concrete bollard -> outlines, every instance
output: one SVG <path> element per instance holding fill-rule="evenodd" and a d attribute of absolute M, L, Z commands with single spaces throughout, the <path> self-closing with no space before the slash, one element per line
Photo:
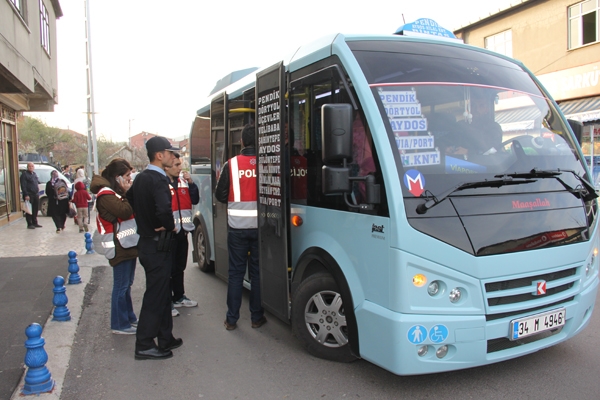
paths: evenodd
<path fill-rule="evenodd" d="M 68 281 L 68 284 L 78 284 L 82 283 L 81 278 L 78 272 L 80 269 L 78 265 L 77 254 L 75 251 L 70 251 L 68 254 L 69 260 L 68 272 L 70 273 Z"/>
<path fill-rule="evenodd" d="M 25 384 L 21 392 L 24 395 L 38 395 L 47 392 L 51 392 L 54 387 L 55 381 L 53 380 L 50 372 L 46 366 L 48 360 L 48 356 L 44 348 L 45 340 L 41 336 L 42 332 L 42 328 L 38 323 L 33 323 L 26 328 L 25 333 L 28 338 L 25 342 L 26 352 L 24 362 L 28 369 L 24 379 Z"/>
<path fill-rule="evenodd" d="M 54 291 L 53 303 L 55 307 L 53 314 L 53 321 L 70 321 L 71 319 L 70 311 L 66 305 L 68 303 L 68 299 L 66 293 L 66 288 L 64 285 L 65 281 L 62 276 L 56 276 L 53 281 L 54 286 L 53 293 Z"/>
<path fill-rule="evenodd" d="M 93 240 L 90 233 L 86 233 L 84 234 L 85 238 L 85 242 L 86 254 L 93 254 L 95 253 L 94 249 Z"/>

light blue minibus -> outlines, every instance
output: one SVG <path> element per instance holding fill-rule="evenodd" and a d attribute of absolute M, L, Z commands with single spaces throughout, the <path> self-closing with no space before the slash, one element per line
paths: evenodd
<path fill-rule="evenodd" d="M 256 125 L 261 283 L 263 305 L 271 314 L 292 325 L 293 332 L 312 355 L 345 363 L 360 357 L 399 375 L 424 374 L 481 366 L 529 354 L 567 340 L 583 330 L 591 318 L 598 288 L 598 208 L 595 191 L 577 139 L 581 127 L 567 121 L 555 102 L 523 63 L 452 39 L 432 20 L 422 19 L 389 36 L 333 35 L 297 49 L 291 58 L 264 69 L 242 71 L 224 79 L 198 111 L 190 134 L 191 170 L 201 190 L 201 201 L 195 210 L 194 257 L 201 269 L 227 280 L 227 209 L 212 197 L 224 161 L 239 153 L 241 128 L 249 122 Z"/>

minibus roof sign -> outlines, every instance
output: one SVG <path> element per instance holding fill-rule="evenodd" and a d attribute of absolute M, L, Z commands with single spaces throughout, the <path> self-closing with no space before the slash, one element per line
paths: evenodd
<path fill-rule="evenodd" d="M 434 20 L 426 18 L 422 18 L 410 23 L 404 24 L 397 29 L 393 34 L 408 36 L 428 37 L 435 36 L 439 39 L 446 39 L 463 42 L 458 38 L 450 31 L 442 27 Z"/>

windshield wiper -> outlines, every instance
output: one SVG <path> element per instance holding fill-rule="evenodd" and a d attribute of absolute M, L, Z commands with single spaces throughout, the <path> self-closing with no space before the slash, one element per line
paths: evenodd
<path fill-rule="evenodd" d="M 429 200 L 424 203 L 418 205 L 415 211 L 419 214 L 425 214 L 427 210 L 439 204 L 453 193 L 459 191 L 467 189 L 487 187 L 496 187 L 496 188 L 507 185 L 515 185 L 536 182 L 536 179 L 529 179 L 518 177 L 505 176 L 500 179 L 494 180 L 488 180 L 469 182 L 459 184 L 439 196 L 430 195 L 425 197 Z"/>
<path fill-rule="evenodd" d="M 534 168 L 531 171 L 522 173 L 515 173 L 500 175 L 496 175 L 495 178 L 500 178 L 507 177 L 528 179 L 535 178 L 539 178 L 543 179 L 550 178 L 556 179 L 563 187 L 577 198 L 582 199 L 585 201 L 589 201 L 599 197 L 592 184 L 572 170 L 538 170 Z M 573 188 L 566 183 L 558 176 L 565 172 L 570 173 L 581 183 L 582 187 L 580 186 Z"/>

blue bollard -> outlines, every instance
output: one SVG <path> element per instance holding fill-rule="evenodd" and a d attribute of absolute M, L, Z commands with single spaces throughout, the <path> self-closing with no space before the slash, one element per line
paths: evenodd
<path fill-rule="evenodd" d="M 77 257 L 77 253 L 74 251 L 70 251 L 68 254 L 69 260 L 68 272 L 70 273 L 68 281 L 68 284 L 77 284 L 82 283 L 80 275 L 78 273 L 80 269 L 77 263 L 78 261 L 76 257 Z"/>
<path fill-rule="evenodd" d="M 53 314 L 53 321 L 70 321 L 71 319 L 70 311 L 66 305 L 68 303 L 68 299 L 66 293 L 66 288 L 64 285 L 65 281 L 62 276 L 56 276 L 53 281 L 54 286 L 53 293 L 54 291 L 53 303 L 55 307 Z"/>
<path fill-rule="evenodd" d="M 41 336 L 42 332 L 42 328 L 38 323 L 33 323 L 26 328 L 25 333 L 28 338 L 25 342 L 26 352 L 24 362 L 28 369 L 24 379 L 25 384 L 21 392 L 24 395 L 41 394 L 39 393 L 51 392 L 54 386 L 55 382 L 52 378 L 50 372 L 46 366 L 48 360 L 48 356 L 44 348 L 45 340 Z"/>
<path fill-rule="evenodd" d="M 93 240 L 90 233 L 86 233 L 84 234 L 85 238 L 85 242 L 86 254 L 93 254 L 95 253 L 94 249 Z"/>

